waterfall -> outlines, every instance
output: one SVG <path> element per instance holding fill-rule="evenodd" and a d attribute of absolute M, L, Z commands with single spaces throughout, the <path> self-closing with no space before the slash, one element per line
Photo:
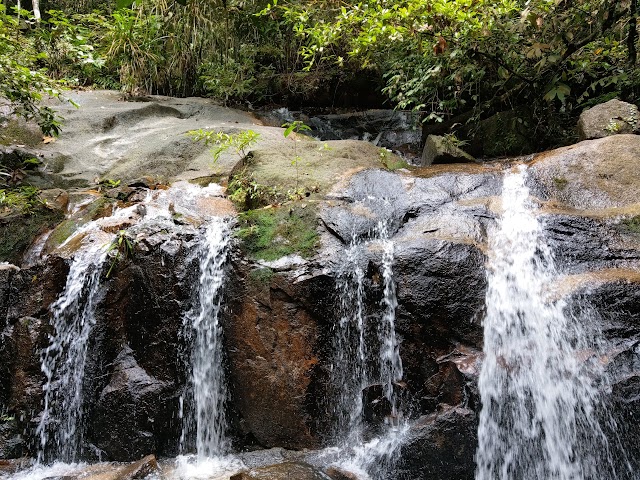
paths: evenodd
<path fill-rule="evenodd" d="M 487 313 L 484 323 L 484 359 L 479 380 L 479 387 L 482 403 L 478 436 L 476 480 L 578 480 L 587 479 L 612 480 L 616 478 L 607 438 L 598 420 L 602 415 L 603 407 L 599 392 L 603 388 L 604 368 L 598 357 L 598 332 L 592 319 L 585 315 L 578 317 L 568 315 L 565 300 L 551 298 L 548 288 L 558 276 L 553 257 L 526 186 L 526 168 L 522 166 L 505 175 L 502 195 L 503 215 L 489 236 L 488 287 L 486 298 Z"/>
<path fill-rule="evenodd" d="M 331 384 L 338 389 L 335 406 L 336 420 L 334 435 L 343 449 L 353 451 L 338 464 L 355 472 L 363 478 L 369 478 L 368 472 L 375 463 L 379 474 L 384 470 L 382 464 L 391 460 L 406 430 L 400 419 L 395 384 L 403 378 L 402 365 L 395 329 L 395 317 L 397 305 L 395 280 L 393 276 L 394 244 L 388 237 L 386 222 L 380 222 L 374 232 L 371 240 L 365 241 L 353 238 L 351 244 L 346 248 L 338 278 L 337 287 L 340 315 L 335 327 L 333 346 L 334 355 L 331 374 Z M 382 394 L 389 403 L 390 411 L 385 427 L 380 435 L 365 442 L 363 393 L 367 387 L 381 385 Z M 383 293 L 379 311 L 369 315 L 366 306 L 364 261 L 369 246 L 381 251 L 381 261 L 380 270 Z"/>
<path fill-rule="evenodd" d="M 107 253 L 102 242 L 85 238 L 82 247 L 76 254 L 71 265 L 64 290 L 52 307 L 54 331 L 50 338 L 50 345 L 43 351 L 41 368 L 46 378 L 44 386 L 44 407 L 37 430 L 40 441 L 37 462 L 41 463 L 49 453 L 55 459 L 68 462 L 76 462 L 82 454 L 83 425 L 83 384 L 89 337 L 95 322 L 95 308 L 100 285 L 99 280 Z"/>
<path fill-rule="evenodd" d="M 182 441 L 183 446 L 187 435 L 195 429 L 197 460 L 202 461 L 206 459 L 223 455 L 227 452 L 225 405 L 227 394 L 223 366 L 222 329 L 220 322 L 220 315 L 224 277 L 224 267 L 227 259 L 230 236 L 228 220 L 216 218 L 208 222 L 198 254 L 200 272 L 196 305 L 185 315 L 184 322 L 187 337 L 191 344 L 191 366 L 190 391 L 183 410 L 188 409 L 189 413 L 184 415 L 184 423 Z"/>

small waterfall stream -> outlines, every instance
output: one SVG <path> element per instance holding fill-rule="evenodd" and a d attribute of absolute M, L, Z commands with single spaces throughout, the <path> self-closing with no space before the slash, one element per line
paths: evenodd
<path fill-rule="evenodd" d="M 617 478 L 613 467 L 608 440 L 598 420 L 603 410 L 600 395 L 605 370 L 598 357 L 598 331 L 588 317 L 575 318 L 567 313 L 565 301 L 551 298 L 549 287 L 558 277 L 552 252 L 547 243 L 526 184 L 526 168 L 521 166 L 505 175 L 502 196 L 503 214 L 494 231 L 489 233 L 488 289 L 486 297 L 487 312 L 484 324 L 484 360 L 479 380 L 479 388 L 483 406 L 480 417 L 476 480 L 581 480 L 588 479 L 611 480 Z"/>
<path fill-rule="evenodd" d="M 186 401 L 186 408 L 192 412 L 183 416 L 184 425 L 182 439 L 183 444 L 188 433 L 195 431 L 197 456 L 199 461 L 226 454 L 228 448 L 225 436 L 226 422 L 225 413 L 226 389 L 223 366 L 222 331 L 219 318 L 224 280 L 224 266 L 227 258 L 229 241 L 231 237 L 228 222 L 223 219 L 213 219 L 208 223 L 198 254 L 200 259 L 199 266 L 200 271 L 197 304 L 185 315 L 184 322 L 187 337 L 192 344 L 191 359 L 190 397 Z"/>
<path fill-rule="evenodd" d="M 46 454 L 63 462 L 76 462 L 82 454 L 83 442 L 83 381 L 90 334 L 95 323 L 95 314 L 96 300 L 99 293 L 99 282 L 103 264 L 107 256 L 103 243 L 86 237 L 80 250 L 75 256 L 69 271 L 64 291 L 52 306 L 54 332 L 50 339 L 50 344 L 42 353 L 42 370 L 46 378 L 44 388 L 44 408 L 37 430 L 40 440 L 37 463 L 43 462 Z"/>
<path fill-rule="evenodd" d="M 345 251 L 337 286 L 339 299 L 340 317 L 335 327 L 331 384 L 338 389 L 337 401 L 334 409 L 336 416 L 334 435 L 342 449 L 352 452 L 337 463 L 365 478 L 375 477 L 384 470 L 384 463 L 391 460 L 406 430 L 398 405 L 395 384 L 403 378 L 402 365 L 395 329 L 395 315 L 397 304 L 395 281 L 393 276 L 394 244 L 388 237 L 386 223 L 380 222 L 370 241 L 365 241 L 354 238 Z M 383 432 L 371 439 L 367 439 L 365 433 L 363 392 L 373 385 L 381 385 L 382 394 L 389 403 L 390 410 Z M 363 266 L 367 248 L 373 246 L 381 251 L 380 269 L 383 294 L 380 305 L 382 311 L 374 315 L 368 315 L 366 310 L 365 273 Z"/>

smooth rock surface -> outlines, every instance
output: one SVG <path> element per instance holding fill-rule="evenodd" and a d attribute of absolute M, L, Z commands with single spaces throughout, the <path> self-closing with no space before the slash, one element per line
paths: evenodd
<path fill-rule="evenodd" d="M 577 125 L 579 140 L 584 140 L 595 139 L 618 134 L 638 133 L 640 130 L 640 111 L 636 105 L 621 101 L 617 99 L 612 99 L 610 101 L 597 105 L 582 112 Z"/>

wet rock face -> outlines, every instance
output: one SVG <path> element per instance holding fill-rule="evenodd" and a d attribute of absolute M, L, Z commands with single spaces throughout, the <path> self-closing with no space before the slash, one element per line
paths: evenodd
<path fill-rule="evenodd" d="M 476 415 L 473 411 L 462 408 L 447 407 L 442 411 L 421 418 L 413 425 L 406 443 L 401 447 L 400 458 L 392 477 L 401 480 L 410 480 L 418 478 L 432 478 L 442 480 L 452 480 L 473 479 L 475 470 L 474 458 L 477 442 L 477 424 Z"/>
<path fill-rule="evenodd" d="M 232 284 L 228 288 L 228 315 L 224 325 L 224 340 L 228 357 L 229 369 L 228 380 L 233 398 L 230 404 L 236 415 L 232 420 L 244 441 L 265 447 L 280 446 L 297 449 L 316 447 L 321 445 L 317 430 L 316 393 L 322 332 L 320 327 L 328 310 L 323 310 L 326 294 L 332 289 L 332 280 L 322 275 L 314 276 L 298 282 L 292 273 L 279 274 L 263 267 L 251 269 L 241 263 L 235 263 Z"/>
<path fill-rule="evenodd" d="M 248 471 L 236 474 L 230 477 L 230 480 L 287 480 L 291 479 L 302 480 L 326 480 L 327 476 L 313 466 L 299 462 L 287 462 L 279 464 L 263 467 L 255 468 Z"/>
<path fill-rule="evenodd" d="M 43 374 L 40 369 L 40 351 L 48 344 L 48 334 L 50 330 L 48 323 L 49 314 L 47 306 L 54 301 L 64 286 L 68 269 L 64 261 L 58 258 L 52 258 L 48 264 L 21 270 L 0 270 L 0 279 L 2 283 L 0 290 L 0 342 L 0 409 L 4 417 L 0 422 L 0 458 L 16 458 L 33 452 L 32 436 L 35 426 L 33 417 L 41 410 Z"/>

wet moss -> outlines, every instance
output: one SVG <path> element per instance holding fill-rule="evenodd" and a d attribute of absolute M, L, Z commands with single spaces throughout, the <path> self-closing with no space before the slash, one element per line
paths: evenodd
<path fill-rule="evenodd" d="M 252 210 L 242 213 L 239 217 L 240 227 L 237 232 L 237 236 L 242 240 L 244 249 L 251 258 L 272 261 L 291 254 L 298 254 L 304 257 L 310 257 L 316 252 L 319 237 L 316 228 L 317 223 L 316 214 L 313 208 L 309 206 L 305 208 L 301 205 L 294 204 L 275 208 Z"/>
<path fill-rule="evenodd" d="M 20 263 L 25 252 L 33 242 L 37 236 L 43 233 L 57 224 L 61 221 L 63 217 L 62 213 L 50 210 L 44 207 L 41 207 L 27 214 L 17 214 L 3 218 L 0 222 L 0 262 L 4 261 L 16 264 Z"/>
<path fill-rule="evenodd" d="M 111 211 L 115 199 L 104 197 L 98 197 L 98 198 L 72 217 L 65 220 L 58 224 L 49 237 L 46 243 L 46 250 L 52 250 L 63 244 L 77 229 L 89 221 L 109 215 Z"/>
<path fill-rule="evenodd" d="M 621 223 L 625 230 L 626 230 L 631 233 L 640 234 L 640 215 L 639 215 L 623 220 Z"/>
<path fill-rule="evenodd" d="M 42 134 L 33 127 L 28 126 L 24 121 L 12 119 L 7 122 L 0 130 L 0 145 L 16 145 L 35 146 L 42 142 Z"/>

